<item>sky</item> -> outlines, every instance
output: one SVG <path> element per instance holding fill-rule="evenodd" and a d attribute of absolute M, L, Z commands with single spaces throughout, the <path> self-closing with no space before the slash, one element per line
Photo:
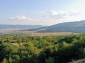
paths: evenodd
<path fill-rule="evenodd" d="M 0 24 L 4 24 L 19 25 L 17 24 L 22 25 L 41 25 L 48 26 L 56 24 L 65 22 L 69 22 L 76 21 L 85 20 L 85 0 L 0 0 Z"/>

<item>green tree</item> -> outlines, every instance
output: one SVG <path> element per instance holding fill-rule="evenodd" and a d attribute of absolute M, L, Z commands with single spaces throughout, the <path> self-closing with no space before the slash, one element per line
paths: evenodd
<path fill-rule="evenodd" d="M 50 57 L 44 61 L 46 62 L 44 63 L 54 63 L 54 59 Z"/>
<path fill-rule="evenodd" d="M 8 63 L 7 59 L 5 57 L 2 62 L 3 63 Z"/>
<path fill-rule="evenodd" d="M 10 54 L 9 61 L 9 63 L 12 63 L 12 59 Z"/>

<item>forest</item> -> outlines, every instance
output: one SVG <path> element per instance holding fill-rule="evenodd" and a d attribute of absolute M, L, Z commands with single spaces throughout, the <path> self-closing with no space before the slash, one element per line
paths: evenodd
<path fill-rule="evenodd" d="M 66 63 L 76 60 L 85 58 L 85 35 L 83 34 L 79 35 L 75 35 L 61 36 L 30 36 L 19 34 L 6 34 L 4 35 L 0 35 L 0 63 Z"/>

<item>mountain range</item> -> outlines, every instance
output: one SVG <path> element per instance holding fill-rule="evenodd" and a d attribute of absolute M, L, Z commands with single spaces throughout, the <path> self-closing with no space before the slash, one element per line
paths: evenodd
<path fill-rule="evenodd" d="M 85 31 L 85 20 L 81 20 L 81 21 L 70 22 L 66 22 L 57 24 L 50 26 L 46 27 L 44 30 L 38 31 L 41 32 L 75 32 L 84 33 Z"/>
<path fill-rule="evenodd" d="M 0 24 L 0 29 L 35 29 L 43 27 L 40 25 L 10 25 Z"/>
<path fill-rule="evenodd" d="M 67 22 L 57 24 L 49 26 L 33 25 L 8 25 L 0 24 L 0 31 L 2 31 L 7 30 L 5 31 L 9 30 L 7 31 L 12 30 L 19 30 L 20 33 L 20 31 L 24 32 L 22 31 L 31 32 L 74 32 L 85 33 L 85 20 L 81 20 L 81 21 Z"/>

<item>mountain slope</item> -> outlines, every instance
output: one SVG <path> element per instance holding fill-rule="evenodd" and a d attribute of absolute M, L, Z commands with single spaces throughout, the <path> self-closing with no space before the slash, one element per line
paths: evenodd
<path fill-rule="evenodd" d="M 48 27 L 44 30 L 40 31 L 41 32 L 82 32 L 80 33 L 85 32 L 85 20 L 81 20 L 83 21 L 70 22 L 67 22 L 54 25 Z"/>

